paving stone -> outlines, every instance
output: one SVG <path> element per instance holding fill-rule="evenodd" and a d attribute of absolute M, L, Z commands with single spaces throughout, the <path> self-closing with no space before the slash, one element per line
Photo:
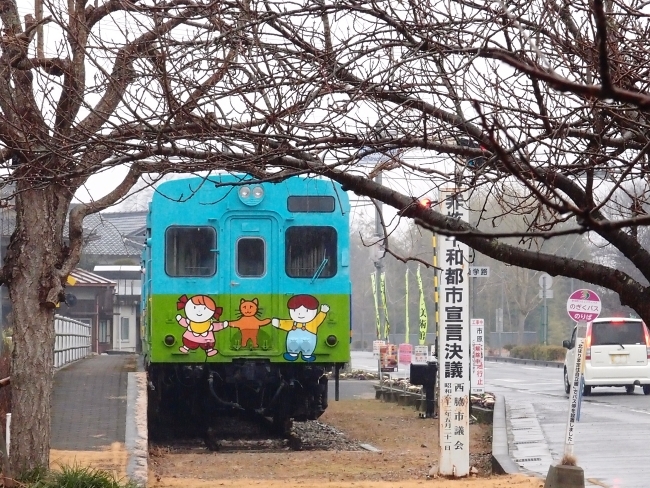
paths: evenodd
<path fill-rule="evenodd" d="M 101 450 L 116 442 L 125 442 L 127 373 L 136 369 L 136 355 L 119 354 L 93 356 L 79 361 L 57 372 L 54 378 L 54 388 L 52 404 L 52 435 L 51 448 L 63 450 Z"/>

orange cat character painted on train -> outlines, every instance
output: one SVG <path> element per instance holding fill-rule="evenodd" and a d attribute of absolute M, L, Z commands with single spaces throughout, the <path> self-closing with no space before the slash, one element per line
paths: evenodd
<path fill-rule="evenodd" d="M 257 334 L 260 327 L 270 324 L 272 319 L 259 319 L 257 315 L 259 311 L 258 299 L 246 300 L 242 298 L 240 301 L 239 311 L 242 317 L 237 320 L 228 322 L 230 327 L 237 328 L 241 331 L 241 346 L 245 348 L 250 339 L 254 348 L 258 348 L 257 338 Z"/>

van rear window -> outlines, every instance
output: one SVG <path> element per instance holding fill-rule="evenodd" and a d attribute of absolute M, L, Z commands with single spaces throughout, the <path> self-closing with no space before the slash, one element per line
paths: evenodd
<path fill-rule="evenodd" d="M 592 324 L 592 331 L 591 342 L 592 346 L 618 344 L 645 344 L 645 338 L 643 329 L 644 325 L 640 322 L 601 322 Z"/>

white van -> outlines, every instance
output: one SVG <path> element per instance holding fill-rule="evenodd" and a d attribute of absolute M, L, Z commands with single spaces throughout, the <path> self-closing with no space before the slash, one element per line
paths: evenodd
<path fill-rule="evenodd" d="M 642 386 L 644 394 L 650 395 L 650 335 L 644 322 L 640 319 L 620 318 L 599 318 L 588 324 L 585 345 L 584 386 L 583 395 L 589 395 L 593 387 L 600 386 L 623 386 L 628 394 L 633 394 L 636 386 Z M 577 327 L 574 327 L 571 339 L 563 341 L 563 346 L 568 349 L 564 364 L 564 385 L 566 394 L 570 393 L 569 377 L 573 377 L 573 370 L 575 363 L 575 347 Z"/>

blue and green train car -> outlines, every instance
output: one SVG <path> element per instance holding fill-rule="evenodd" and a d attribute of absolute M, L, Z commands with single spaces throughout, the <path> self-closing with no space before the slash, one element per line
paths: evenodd
<path fill-rule="evenodd" d="M 261 183 L 247 176 L 226 175 L 179 179 L 160 184 L 152 200 L 148 217 L 146 246 L 143 252 L 142 334 L 144 359 L 149 381 L 149 424 L 173 422 L 197 433 L 219 415 L 237 412 L 259 414 L 285 425 L 290 420 L 318 419 L 327 407 L 328 372 L 333 371 L 338 382 L 338 369 L 350 360 L 350 320 L 351 286 L 349 272 L 349 203 L 346 193 L 334 181 L 296 176 L 277 183 Z"/>

